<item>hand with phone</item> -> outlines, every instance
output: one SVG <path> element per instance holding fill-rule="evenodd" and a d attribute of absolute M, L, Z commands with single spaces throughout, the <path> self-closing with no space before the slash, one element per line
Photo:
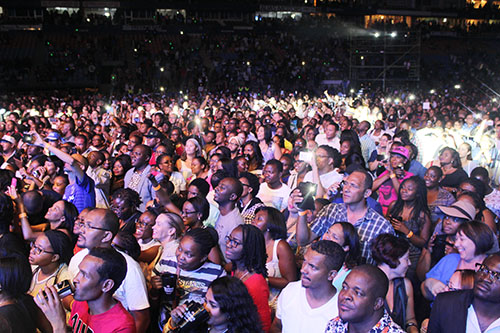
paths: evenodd
<path fill-rule="evenodd" d="M 303 198 L 300 190 L 297 188 L 292 191 L 290 196 L 288 199 L 288 209 L 290 213 L 294 214 L 298 214 L 299 210 L 298 204 L 302 202 Z"/>
<path fill-rule="evenodd" d="M 38 294 L 35 296 L 34 300 L 37 305 L 42 311 L 51 324 L 54 332 L 66 332 L 66 324 L 65 320 L 66 316 L 65 312 L 58 294 L 54 286 L 48 286 L 44 289 L 40 290 Z"/>

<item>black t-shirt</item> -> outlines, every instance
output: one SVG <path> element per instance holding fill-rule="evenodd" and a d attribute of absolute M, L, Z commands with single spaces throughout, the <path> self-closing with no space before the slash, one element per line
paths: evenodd
<path fill-rule="evenodd" d="M 454 172 L 450 174 L 447 174 L 440 183 L 441 188 L 442 187 L 458 187 L 462 181 L 466 180 L 468 177 L 467 173 L 462 169 L 460 168 Z"/>

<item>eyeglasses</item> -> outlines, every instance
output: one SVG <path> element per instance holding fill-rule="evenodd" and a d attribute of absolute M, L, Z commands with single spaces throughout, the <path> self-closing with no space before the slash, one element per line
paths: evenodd
<path fill-rule="evenodd" d="M 188 215 L 198 213 L 195 211 L 181 211 L 181 215 L 186 215 L 186 216 Z"/>
<path fill-rule="evenodd" d="M 489 279 L 494 283 L 500 281 L 500 273 L 498 272 L 492 271 L 488 269 L 486 265 L 480 263 L 476 263 L 476 272 L 480 274 L 487 274 Z"/>
<path fill-rule="evenodd" d="M 37 246 L 35 242 L 31 242 L 30 244 L 31 250 L 35 255 L 39 255 L 44 252 L 47 253 L 51 254 L 55 254 L 55 252 L 48 251 L 38 246 Z"/>
<path fill-rule="evenodd" d="M 251 186 L 247 184 L 242 183 L 241 182 L 242 186 L 247 187 L 251 187 Z"/>
<path fill-rule="evenodd" d="M 111 231 L 111 230 L 103 228 L 92 226 L 88 223 L 83 222 L 79 222 L 78 225 L 81 230 L 86 229 L 92 229 L 106 231 Z"/>
<path fill-rule="evenodd" d="M 225 237 L 226 243 L 226 245 L 230 245 L 232 247 L 237 247 L 243 244 L 239 241 L 230 237 L 231 236 L 227 236 Z"/>

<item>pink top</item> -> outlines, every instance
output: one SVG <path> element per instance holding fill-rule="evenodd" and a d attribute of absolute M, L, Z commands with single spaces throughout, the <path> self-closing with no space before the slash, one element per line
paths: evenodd
<path fill-rule="evenodd" d="M 389 205 L 394 201 L 396 201 L 398 196 L 396 191 L 392 184 L 392 180 L 390 178 L 384 182 L 378 189 L 379 195 L 378 201 L 381 205 L 384 216 L 386 216 Z M 405 179 L 409 178 L 414 175 L 409 172 L 405 171 L 404 177 L 402 179 L 398 178 L 400 183 Z M 390 172 L 386 169 L 378 178 L 384 177 Z"/>

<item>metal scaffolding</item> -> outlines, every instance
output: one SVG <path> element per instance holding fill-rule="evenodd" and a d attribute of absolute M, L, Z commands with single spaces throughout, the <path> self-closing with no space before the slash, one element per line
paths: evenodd
<path fill-rule="evenodd" d="M 378 31 L 374 30 L 369 33 L 362 35 L 358 35 L 351 34 L 350 39 L 350 58 L 349 75 L 351 82 L 358 85 L 371 82 L 380 84 L 385 91 L 386 86 L 405 82 L 420 82 L 421 36 L 420 31 Z"/>

